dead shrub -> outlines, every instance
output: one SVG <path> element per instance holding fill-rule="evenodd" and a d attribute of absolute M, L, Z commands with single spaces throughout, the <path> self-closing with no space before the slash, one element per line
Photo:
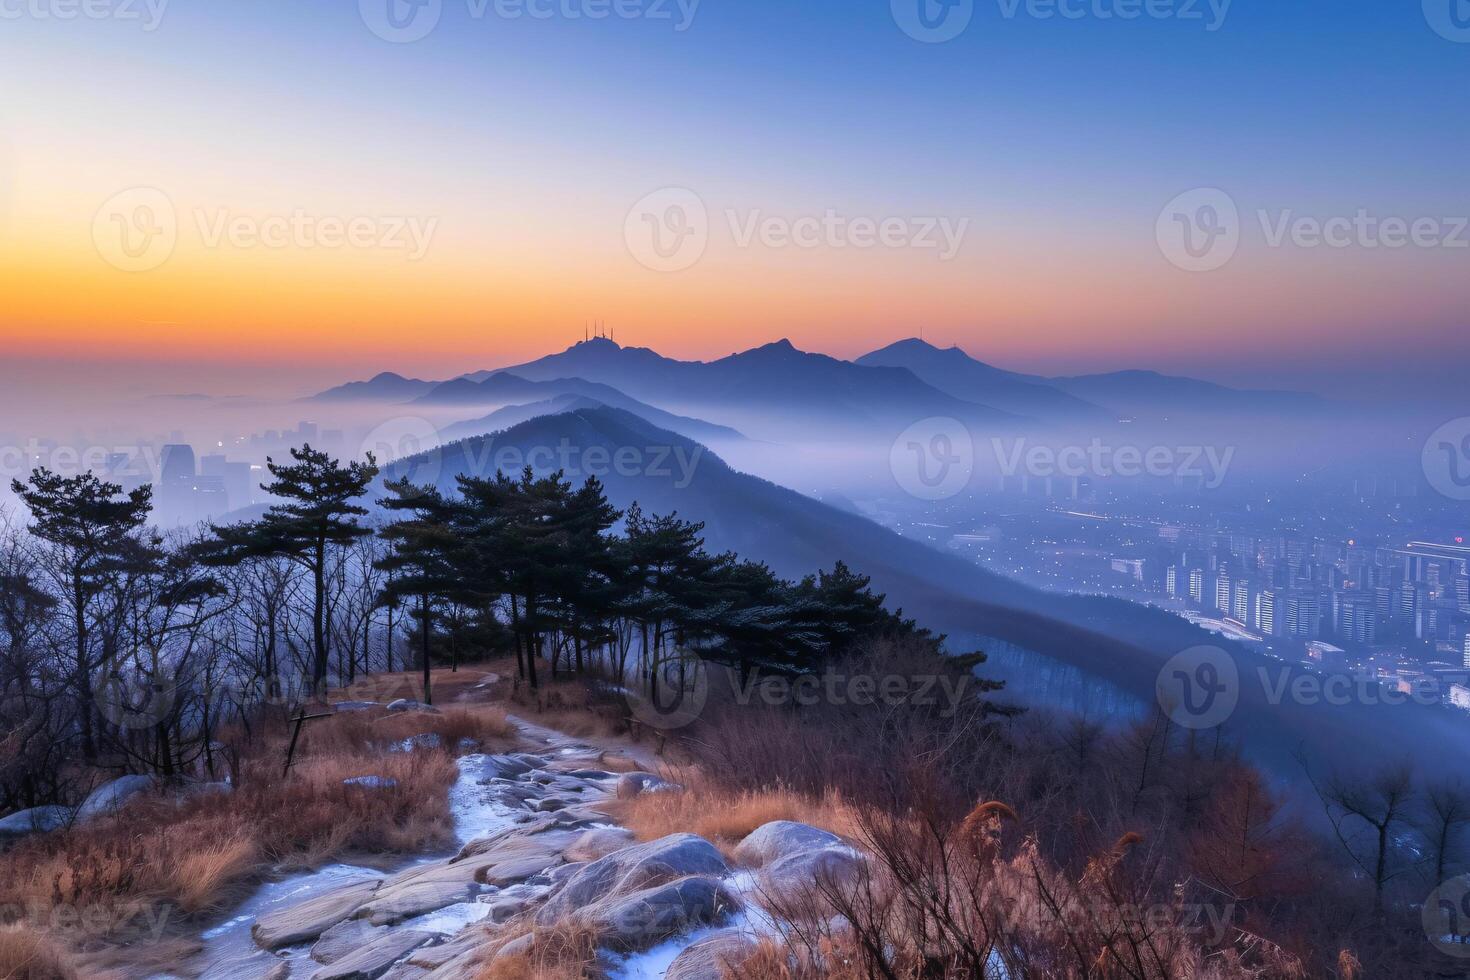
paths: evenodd
<path fill-rule="evenodd" d="M 54 942 L 40 933 L 27 927 L 3 926 L 0 930 L 0 980 L 75 980 L 79 975 L 69 956 Z"/>
<path fill-rule="evenodd" d="M 553 927 L 515 930 L 493 945 L 497 951 L 509 943 L 528 935 L 532 937 L 528 951 L 509 955 L 494 956 L 478 975 L 477 980 L 582 980 L 599 975 L 598 935 L 590 928 L 563 923 Z"/>
<path fill-rule="evenodd" d="M 850 813 L 834 791 L 816 798 L 782 787 L 762 789 L 731 790 L 712 783 L 691 772 L 677 773 L 677 779 L 686 786 L 683 792 L 646 793 L 615 806 L 615 814 L 640 840 L 652 840 L 676 833 L 689 832 L 703 836 L 727 851 L 758 827 L 773 821 L 788 820 L 809 824 L 844 836 L 853 829 Z"/>

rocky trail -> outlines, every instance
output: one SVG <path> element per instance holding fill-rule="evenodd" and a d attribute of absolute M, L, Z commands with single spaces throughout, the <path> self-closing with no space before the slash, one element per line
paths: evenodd
<path fill-rule="evenodd" d="M 732 865 L 710 841 L 686 832 L 639 844 L 601 808 L 608 800 L 683 789 L 655 774 L 657 758 L 636 746 L 601 747 L 513 717 L 528 750 L 504 755 L 464 755 L 450 796 L 459 848 L 453 855 L 424 858 L 391 873 L 341 863 L 263 886 L 225 922 L 202 934 L 203 948 L 186 973 L 207 980 L 420 980 L 475 980 L 494 959 L 534 955 L 539 937 L 568 929 L 595 936 L 601 969 L 616 980 L 718 980 L 722 962 L 743 957 L 774 925 L 762 906 L 764 897 L 808 884 L 818 871 L 839 871 L 860 858 L 834 835 L 798 823 L 779 822 L 762 826 L 738 845 Z"/>

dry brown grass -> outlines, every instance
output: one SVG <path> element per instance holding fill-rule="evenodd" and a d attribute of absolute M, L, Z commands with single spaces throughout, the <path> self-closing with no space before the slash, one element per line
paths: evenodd
<path fill-rule="evenodd" d="M 588 928 L 563 924 L 550 928 L 513 929 L 496 940 L 493 948 L 497 950 L 526 935 L 533 936 L 531 948 L 526 952 L 492 958 L 477 976 L 475 980 L 582 980 L 599 975 L 597 934 Z"/>
<path fill-rule="evenodd" d="M 400 698 L 423 701 L 422 675 L 419 670 L 360 676 L 349 686 L 331 692 L 330 701 L 376 701 L 384 704 Z M 456 672 L 441 668 L 433 670 L 432 678 L 433 700 L 436 707 L 445 707 L 462 700 L 486 700 L 483 696 L 485 689 L 478 687 L 482 682 L 500 672 L 489 664 L 461 668 Z"/>
<path fill-rule="evenodd" d="M 543 683 L 539 691 L 533 692 L 525 685 L 511 687 L 509 701 L 514 711 L 534 723 L 555 729 L 574 738 L 593 739 L 626 738 L 629 734 L 625 711 L 620 705 L 603 703 L 594 696 L 589 685 L 583 681 L 574 679 Z"/>
<path fill-rule="evenodd" d="M 79 975 L 69 956 L 54 942 L 44 935 L 28 927 L 0 926 L 0 980 L 73 980 Z"/>
<path fill-rule="evenodd" d="M 645 793 L 629 801 L 617 801 L 608 805 L 610 811 L 641 840 L 650 840 L 681 832 L 695 833 L 708 839 L 727 852 L 758 827 L 771 821 L 788 820 L 804 823 L 850 838 L 855 830 L 854 818 L 847 806 L 832 792 L 819 799 L 784 788 L 756 790 L 729 790 L 709 783 L 691 771 L 682 771 L 674 776 L 687 787 L 684 792 Z"/>
<path fill-rule="evenodd" d="M 136 800 L 117 816 L 76 828 L 25 840 L 0 858 L 0 906 L 105 908 L 109 921 L 135 925 L 163 907 L 175 911 L 170 920 L 216 911 L 239 897 L 247 885 L 276 872 L 312 867 L 346 855 L 377 862 L 453 842 L 447 791 L 459 774 L 454 759 L 464 738 L 486 751 L 503 751 L 514 742 L 515 729 L 494 705 L 466 703 L 440 713 L 345 712 L 306 724 L 289 775 L 281 775 L 290 726 L 283 714 L 259 720 L 248 735 L 242 729 L 223 733 L 222 740 L 239 754 L 237 788 L 231 794 L 201 794 L 180 801 L 165 794 Z M 440 748 L 392 753 L 390 746 L 423 732 L 439 735 Z M 344 779 L 377 776 L 389 784 L 372 787 L 345 785 Z"/>

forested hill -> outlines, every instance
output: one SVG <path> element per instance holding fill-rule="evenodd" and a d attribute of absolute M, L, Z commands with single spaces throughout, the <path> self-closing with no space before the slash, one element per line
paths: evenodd
<path fill-rule="evenodd" d="M 1173 655 L 1198 644 L 1211 644 L 1230 650 L 1241 666 L 1241 702 L 1228 729 L 1242 738 L 1250 752 L 1286 778 L 1299 779 L 1301 752 L 1323 764 L 1381 759 L 1387 764 L 1413 748 L 1432 745 L 1447 758 L 1470 763 L 1470 745 L 1445 712 L 1417 705 L 1343 705 L 1282 703 L 1272 692 L 1290 666 L 1266 661 L 1170 614 L 1127 602 L 1045 593 L 987 571 L 967 561 L 903 537 L 864 518 L 731 468 L 708 448 L 617 409 L 603 407 L 532 419 L 498 434 L 456 442 L 427 455 L 398 461 L 384 470 L 387 480 L 407 475 L 453 494 L 457 474 L 493 475 L 497 468 L 517 471 L 528 462 L 541 474 L 563 467 L 574 484 L 596 474 L 615 507 L 626 508 L 635 501 L 648 513 L 671 513 L 705 523 L 707 547 L 766 562 L 779 576 L 800 577 L 841 560 L 871 577 L 875 591 L 886 593 L 889 605 L 941 632 L 989 635 L 1022 646 L 1106 680 L 1151 706 L 1160 667 Z"/>

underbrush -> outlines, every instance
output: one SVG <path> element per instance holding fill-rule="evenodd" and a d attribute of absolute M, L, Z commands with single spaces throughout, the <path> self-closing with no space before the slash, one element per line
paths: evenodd
<path fill-rule="evenodd" d="M 283 772 L 293 722 L 281 713 L 223 733 L 220 752 L 232 773 L 232 792 L 167 790 L 135 799 L 115 816 L 21 842 L 0 858 L 0 909 L 23 909 L 51 924 L 63 913 L 77 922 L 58 930 L 74 948 L 91 948 L 105 942 L 128 942 L 143 934 L 159 935 L 191 917 L 212 913 L 241 898 L 248 885 L 275 874 L 313 867 L 352 854 L 374 862 L 452 843 L 448 790 L 459 774 L 453 758 L 466 751 L 503 751 L 511 742 L 515 729 L 493 705 L 467 705 L 442 712 L 348 711 L 305 723 L 289 772 Z M 409 751 L 394 751 L 407 739 L 428 733 L 438 737 Z M 345 782 L 365 777 L 365 785 Z"/>
<path fill-rule="evenodd" d="M 553 680 L 548 674 L 541 676 L 539 689 L 533 691 L 527 683 L 514 679 L 514 661 L 509 661 L 510 679 L 504 682 L 507 702 L 511 710 L 528 720 L 576 738 L 622 738 L 635 734 L 628 724 L 628 709 L 625 701 L 611 693 L 607 686 L 595 678 L 563 676 Z"/>
<path fill-rule="evenodd" d="M 0 980 L 74 980 L 79 975 L 69 956 L 54 942 L 44 935 L 28 927 L 8 927 L 0 927 Z"/>
<path fill-rule="evenodd" d="M 597 975 L 598 952 L 597 933 L 589 928 L 565 924 L 549 928 L 514 927 L 497 937 L 487 951 L 491 959 L 476 976 L 476 980 L 578 980 Z M 498 952 L 513 943 L 528 947 L 516 952 Z"/>
<path fill-rule="evenodd" d="M 646 792 L 633 799 L 607 804 L 609 811 L 641 840 L 654 840 L 674 833 L 691 832 L 708 839 L 727 853 L 755 829 L 771 821 L 786 820 L 804 823 L 847 837 L 856 830 L 852 813 L 834 791 L 817 797 L 781 787 L 731 790 L 691 772 L 680 772 L 677 777 L 686 788 L 683 792 Z"/>

